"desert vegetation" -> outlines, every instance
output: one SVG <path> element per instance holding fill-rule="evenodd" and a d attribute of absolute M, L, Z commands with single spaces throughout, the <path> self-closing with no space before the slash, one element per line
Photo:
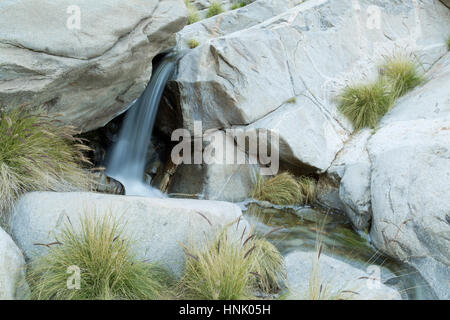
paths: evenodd
<path fill-rule="evenodd" d="M 373 82 L 366 84 L 358 84 L 345 87 L 339 97 L 338 106 L 339 111 L 350 120 L 356 130 L 367 127 L 371 128 L 375 128 L 381 118 L 393 107 L 395 100 L 422 83 L 425 79 L 419 70 L 419 66 L 415 59 L 409 56 L 402 55 L 398 55 L 387 59 L 380 67 L 379 78 Z"/>
<path fill-rule="evenodd" d="M 200 15 L 197 9 L 189 0 L 185 0 L 185 4 L 188 11 L 188 24 L 192 24 L 201 20 L 200 17 Z"/>
<path fill-rule="evenodd" d="M 284 172 L 268 179 L 261 176 L 258 176 L 251 193 L 251 197 L 258 200 L 270 202 L 277 205 L 298 205 L 311 204 L 315 198 L 315 182 L 312 178 L 306 177 L 302 177 L 298 178 L 288 172 Z"/>
<path fill-rule="evenodd" d="M 241 238 L 232 235 L 234 227 L 228 227 L 217 233 L 214 237 L 199 248 L 191 247 L 186 249 L 186 270 L 177 287 L 179 295 L 189 299 L 222 300 L 253 299 L 257 291 L 268 293 L 278 290 L 284 278 L 283 265 L 283 258 L 276 248 L 265 240 L 251 233 L 247 235 L 242 234 Z"/>
<path fill-rule="evenodd" d="M 191 39 L 188 41 L 188 45 L 190 49 L 194 49 L 195 48 L 200 44 L 197 40 L 193 39 Z"/>
<path fill-rule="evenodd" d="M 224 12 L 224 11 L 221 4 L 218 2 L 213 2 L 208 9 L 207 13 L 206 14 L 206 18 L 209 18 L 217 15 Z"/>
<path fill-rule="evenodd" d="M 123 227 L 110 216 L 97 217 L 89 211 L 80 221 L 79 231 L 69 220 L 54 245 L 49 248 L 47 253 L 32 261 L 28 275 L 28 282 L 31 288 L 31 298 L 42 300 L 54 299 L 59 300 L 78 300 L 155 299 L 165 292 L 170 283 L 171 279 L 168 273 L 157 265 L 138 260 L 132 253 L 132 243 L 123 235 Z M 68 278 L 68 270 L 72 265 L 80 269 L 80 286 L 75 290 L 67 286 Z"/>
<path fill-rule="evenodd" d="M 57 121 L 42 115 L 38 115 L 24 111 L 24 109 L 18 109 L 11 111 L 0 111 L 0 213 L 6 214 L 17 198 L 25 192 L 50 190 L 55 191 L 69 191 L 90 190 L 92 186 L 92 180 L 88 171 L 83 168 L 91 163 L 83 154 L 90 149 L 84 145 L 82 140 L 75 137 L 76 133 L 75 127 L 61 125 Z"/>

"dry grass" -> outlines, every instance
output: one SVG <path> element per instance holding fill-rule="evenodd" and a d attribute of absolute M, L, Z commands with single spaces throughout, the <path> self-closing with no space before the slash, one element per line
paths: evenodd
<path fill-rule="evenodd" d="M 279 289 L 284 278 L 283 265 L 283 259 L 277 249 L 265 240 L 256 238 L 253 234 L 239 239 L 231 234 L 230 227 L 221 231 L 201 248 L 186 248 L 186 267 L 185 272 L 177 287 L 178 295 L 186 299 L 209 300 L 234 300 L 253 299 L 256 289 L 266 293 L 270 293 Z"/>
<path fill-rule="evenodd" d="M 27 278 L 32 290 L 32 299 L 47 300 L 51 299 L 62 300 L 95 300 L 100 299 L 104 300 L 119 299 L 155 299 L 166 290 L 166 283 L 171 282 L 168 274 L 158 266 L 137 260 L 131 252 L 131 246 L 129 241 L 123 237 L 122 228 L 114 219 L 108 216 L 101 219 L 94 216 L 88 217 L 87 213 L 80 221 L 81 231 L 76 231 L 72 224 L 67 224 L 57 240 L 61 244 L 52 246 L 46 255 L 36 258 L 31 265 L 30 271 Z M 67 288 L 68 270 L 70 266 L 80 267 L 81 275 L 80 290 Z"/>
<path fill-rule="evenodd" d="M 254 185 L 251 193 L 251 197 L 258 200 L 270 202 L 277 205 L 286 205 L 309 204 L 313 202 L 315 198 L 315 180 L 305 177 L 297 178 L 288 172 L 284 172 L 280 174 L 268 179 L 258 176 L 255 185 Z"/>
<path fill-rule="evenodd" d="M 0 112 L 0 216 L 7 213 L 17 198 L 23 193 L 33 191 L 70 191 L 91 190 L 93 182 L 89 172 L 83 169 L 83 165 L 90 164 L 83 154 L 90 149 L 83 144 L 83 140 L 73 137 L 77 132 L 71 126 L 56 126 L 55 120 L 42 116 L 30 114 L 21 109 L 7 112 Z"/>
<path fill-rule="evenodd" d="M 284 261 L 282 256 L 275 246 L 266 240 L 257 238 L 252 242 L 255 247 L 253 256 L 254 262 L 251 272 L 254 276 L 254 287 L 268 294 L 278 292 L 282 287 L 286 280 L 286 275 L 284 271 Z"/>

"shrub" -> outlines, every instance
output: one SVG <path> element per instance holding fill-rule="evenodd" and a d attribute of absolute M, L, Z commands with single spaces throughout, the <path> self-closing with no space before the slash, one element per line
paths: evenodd
<path fill-rule="evenodd" d="M 188 11 L 188 24 L 192 24 L 197 22 L 200 21 L 200 17 L 199 13 L 197 9 L 194 5 L 189 2 L 189 0 L 185 0 L 185 4 Z"/>
<path fill-rule="evenodd" d="M 190 49 L 192 49 L 196 48 L 199 44 L 199 42 L 198 41 L 194 39 L 190 39 L 188 42 L 188 45 Z"/>
<path fill-rule="evenodd" d="M 404 56 L 398 56 L 396 57 L 387 59 L 387 60 L 381 67 L 381 73 L 387 80 L 390 83 L 392 94 L 397 98 L 402 96 L 414 88 L 422 83 L 424 79 L 420 73 L 418 63 L 414 62 L 414 60 L 408 57 Z"/>
<path fill-rule="evenodd" d="M 339 98 L 338 107 L 339 111 L 351 121 L 356 130 L 366 127 L 374 128 L 378 123 L 379 119 L 390 109 L 394 101 L 393 97 L 387 83 L 381 80 L 368 84 L 364 84 L 346 87 L 343 91 Z"/>
<path fill-rule="evenodd" d="M 252 198 L 263 201 L 267 201 L 277 205 L 286 205 L 309 204 L 315 199 L 315 181 L 309 178 L 303 177 L 298 179 L 288 172 L 285 172 L 268 179 L 259 176 L 252 190 L 251 195 Z"/>
<path fill-rule="evenodd" d="M 89 173 L 82 168 L 82 164 L 89 164 L 83 153 L 90 149 L 84 145 L 82 140 L 74 137 L 76 132 L 72 126 L 56 126 L 56 121 L 44 116 L 30 114 L 21 109 L 10 111 L 0 111 L 0 213 L 6 213 L 20 195 L 26 192 L 47 190 L 56 191 L 68 191 L 91 190 L 92 180 Z"/>
<path fill-rule="evenodd" d="M 203 247 L 198 249 L 185 247 L 187 259 L 185 272 L 178 285 L 178 291 L 183 298 L 203 300 L 238 300 L 254 298 L 253 293 L 257 289 L 267 292 L 277 290 L 284 278 L 282 257 L 275 247 L 265 240 L 256 238 L 255 234 L 239 240 L 230 233 L 231 228 L 227 227 L 219 233 Z"/>
<path fill-rule="evenodd" d="M 209 18 L 217 15 L 223 12 L 225 12 L 224 11 L 220 3 L 218 2 L 213 2 L 208 9 L 207 13 L 206 14 L 206 18 Z"/>
<path fill-rule="evenodd" d="M 166 289 L 165 285 L 170 279 L 167 273 L 158 266 L 137 260 L 131 252 L 129 241 L 123 237 L 122 227 L 108 215 L 102 219 L 86 215 L 80 222 L 81 227 L 78 233 L 71 224 L 66 224 L 58 239 L 57 244 L 51 247 L 46 255 L 40 256 L 33 261 L 27 278 L 30 285 L 33 299 L 81 300 L 108 299 L 155 299 Z M 81 274 L 80 290 L 76 290 L 67 288 L 69 266 L 76 266 L 80 268 Z"/>

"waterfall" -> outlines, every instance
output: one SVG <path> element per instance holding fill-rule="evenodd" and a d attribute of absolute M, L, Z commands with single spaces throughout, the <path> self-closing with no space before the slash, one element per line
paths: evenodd
<path fill-rule="evenodd" d="M 107 160 L 106 167 L 106 174 L 118 181 L 124 186 L 126 195 L 130 195 L 156 197 L 161 197 L 163 193 L 144 182 L 145 168 L 147 160 L 147 153 L 158 108 L 163 92 L 167 82 L 172 75 L 176 65 L 177 57 L 173 54 L 168 54 L 157 66 L 152 75 L 151 79 L 144 92 L 132 105 L 126 114 L 119 135 L 118 141 L 113 145 Z"/>

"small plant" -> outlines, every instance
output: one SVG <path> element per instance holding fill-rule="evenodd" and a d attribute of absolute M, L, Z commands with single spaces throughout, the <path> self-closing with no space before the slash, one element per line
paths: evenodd
<path fill-rule="evenodd" d="M 450 51 L 450 36 L 448 36 L 446 42 L 447 46 L 447 50 Z"/>
<path fill-rule="evenodd" d="M 70 191 L 91 190 L 92 182 L 90 174 L 82 168 L 83 164 L 90 164 L 83 154 L 90 149 L 84 145 L 82 140 L 74 137 L 77 132 L 71 126 L 56 126 L 56 121 L 44 116 L 31 114 L 21 109 L 10 111 L 0 111 L 0 217 L 2 212 L 6 214 L 17 198 L 23 193 L 33 191 Z"/>
<path fill-rule="evenodd" d="M 233 10 L 238 9 L 244 7 L 250 3 L 249 1 L 238 1 L 240 2 L 233 3 L 232 7 L 230 8 Z"/>
<path fill-rule="evenodd" d="M 414 62 L 414 60 L 408 57 L 404 56 L 398 56 L 396 57 L 387 59 L 387 60 L 381 67 L 381 73 L 387 80 L 390 83 L 391 87 L 392 94 L 397 98 L 402 96 L 414 88 L 419 85 L 425 80 L 419 71 L 418 63 Z"/>
<path fill-rule="evenodd" d="M 231 233 L 231 226 L 225 228 L 204 246 L 198 249 L 193 248 L 185 248 L 187 259 L 185 272 L 178 285 L 178 291 L 183 298 L 202 300 L 238 300 L 254 298 L 253 293 L 258 290 L 268 293 L 278 289 L 284 280 L 283 265 L 283 258 L 275 247 L 263 239 L 258 239 L 253 233 L 245 238 L 243 234 L 241 239 Z"/>
<path fill-rule="evenodd" d="M 299 179 L 287 172 L 285 172 L 268 179 L 258 176 L 257 180 L 252 190 L 251 195 L 252 198 L 263 201 L 267 201 L 277 205 L 286 205 L 309 204 L 315 199 L 315 181 L 309 178 L 304 177 Z"/>
<path fill-rule="evenodd" d="M 288 99 L 284 102 L 288 104 L 292 104 L 296 103 L 296 97 L 293 97 Z"/>
<path fill-rule="evenodd" d="M 338 107 L 339 111 L 351 121 L 356 130 L 366 127 L 374 128 L 378 123 L 379 119 L 390 109 L 394 102 L 394 98 L 387 83 L 381 80 L 379 80 L 369 84 L 364 84 L 346 87 L 343 91 L 339 98 Z"/>
<path fill-rule="evenodd" d="M 220 3 L 218 2 L 213 2 L 208 9 L 207 13 L 206 14 L 206 18 L 209 18 L 217 15 L 224 12 L 224 11 Z"/>
<path fill-rule="evenodd" d="M 198 41 L 194 39 L 190 39 L 188 42 L 188 45 L 190 49 L 192 49 L 196 48 L 199 44 L 199 42 Z"/>
<path fill-rule="evenodd" d="M 190 0 L 185 0 L 185 4 L 188 11 L 188 24 L 192 24 L 197 22 L 200 21 L 200 17 L 199 13 L 197 9 L 193 4 L 188 1 Z"/>
<path fill-rule="evenodd" d="M 81 229 L 79 233 L 71 224 L 66 224 L 56 244 L 49 248 L 48 253 L 35 259 L 31 264 L 31 269 L 27 278 L 31 288 L 31 298 L 43 300 L 55 299 L 59 300 L 136 299 L 156 299 L 166 288 L 165 284 L 169 282 L 170 278 L 164 270 L 155 265 L 137 260 L 131 252 L 130 242 L 124 238 L 121 226 L 108 215 L 101 219 L 86 216 L 80 220 Z M 68 288 L 68 270 L 72 265 L 80 269 L 80 284 L 79 289 Z"/>

